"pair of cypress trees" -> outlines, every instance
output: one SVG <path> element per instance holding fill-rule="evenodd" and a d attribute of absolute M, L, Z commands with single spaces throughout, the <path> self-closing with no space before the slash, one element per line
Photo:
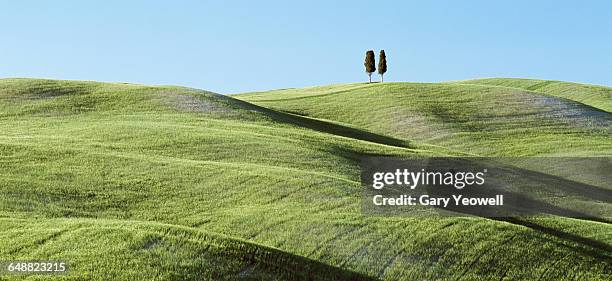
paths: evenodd
<path fill-rule="evenodd" d="M 367 73 L 369 77 L 369 82 L 371 83 L 372 82 L 371 77 L 372 73 L 376 71 L 376 65 L 374 51 L 372 50 L 367 50 L 364 65 Z M 386 73 L 387 69 L 387 65 L 385 51 L 381 49 L 379 56 L 378 72 L 381 76 L 381 82 L 385 81 L 384 80 L 384 74 Z"/>

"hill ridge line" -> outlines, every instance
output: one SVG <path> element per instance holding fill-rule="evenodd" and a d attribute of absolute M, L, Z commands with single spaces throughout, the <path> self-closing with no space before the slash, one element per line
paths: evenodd
<path fill-rule="evenodd" d="M 311 98 L 318 97 L 327 96 L 345 93 L 348 92 L 358 89 L 372 88 L 376 85 L 374 84 L 371 85 L 367 84 L 366 85 L 362 85 L 358 87 L 327 93 L 319 94 L 315 94 L 304 96 L 288 98 L 283 99 L 261 100 L 257 100 L 257 102 L 268 102 L 279 101 L 298 100 Z M 253 94 L 251 93 L 241 93 L 239 94 L 232 94 L 236 96 L 243 94 Z M 261 93 L 265 93 L 268 91 L 263 91 L 265 92 L 259 92 Z M 278 91 L 276 90 L 269 90 L 272 91 Z M 326 86 L 322 86 L 322 87 L 326 87 L 327 85 Z M 351 84 L 347 84 L 345 85 L 349 85 Z"/>
<path fill-rule="evenodd" d="M 531 90 L 523 88 L 514 87 L 498 85 L 484 84 L 472 83 L 468 83 L 448 82 L 448 84 L 453 85 L 463 85 L 470 86 L 489 87 L 498 88 L 511 89 L 516 90 L 532 94 L 535 94 L 548 97 L 555 98 L 568 102 L 578 104 L 585 107 L 590 108 L 596 111 L 607 113 L 612 113 L 603 109 L 586 104 L 582 102 L 567 98 L 558 96 L 535 90 Z M 567 83 L 562 81 L 552 81 L 554 82 L 558 82 Z M 574 83 L 579 85 L 583 85 L 585 84 Z"/>
<path fill-rule="evenodd" d="M 122 219 L 78 218 L 50 218 L 56 221 L 67 223 L 72 227 L 52 234 L 51 239 L 67 231 L 75 231 L 81 229 L 96 229 L 101 224 L 106 229 L 123 229 L 123 226 L 131 226 L 137 229 L 150 230 L 146 227 L 155 227 L 154 232 L 164 237 L 185 238 L 194 242 L 212 246 L 223 247 L 235 254 L 245 254 L 243 258 L 253 263 L 259 263 L 265 267 L 283 272 L 287 276 L 291 276 L 300 280 L 309 280 L 313 277 L 320 277 L 324 280 L 355 280 L 374 281 L 379 279 L 358 272 L 336 266 L 296 254 L 291 253 L 278 248 L 211 231 L 204 230 L 187 226 L 154 221 Z M 14 218 L 2 217 L 0 221 L 19 221 L 27 223 L 32 221 L 21 218 Z M 312 272 L 325 273 L 325 276 L 311 275 Z M 185 237 L 185 233 L 195 235 Z M 39 218 L 44 221 L 49 218 Z M 227 241 L 231 243 L 224 243 L 219 241 Z"/>

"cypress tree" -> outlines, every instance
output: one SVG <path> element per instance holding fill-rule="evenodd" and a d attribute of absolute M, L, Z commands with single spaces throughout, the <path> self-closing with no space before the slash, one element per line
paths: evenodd
<path fill-rule="evenodd" d="M 378 72 L 381 76 L 381 82 L 385 81 L 384 80 L 384 74 L 385 74 L 387 70 L 387 66 L 386 55 L 384 50 L 381 50 L 379 55 Z"/>
<path fill-rule="evenodd" d="M 368 50 L 366 53 L 366 55 L 364 64 L 367 75 L 368 73 L 369 79 L 370 84 L 371 82 L 371 74 L 376 71 L 375 60 L 375 56 L 373 50 Z"/>

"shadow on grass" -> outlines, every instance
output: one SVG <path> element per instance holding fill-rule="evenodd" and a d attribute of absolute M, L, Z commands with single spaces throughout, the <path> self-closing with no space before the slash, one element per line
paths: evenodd
<path fill-rule="evenodd" d="M 589 255 L 595 258 L 605 260 L 612 263 L 612 246 L 604 242 L 567 232 L 525 220 L 517 218 L 496 218 L 495 220 L 522 226 L 559 238 L 563 240 L 577 243 L 581 245 L 590 247 L 592 249 L 573 247 L 563 244 L 564 245 L 573 249 Z"/>
<path fill-rule="evenodd" d="M 245 109 L 254 111 L 265 115 L 275 121 L 299 126 L 321 132 L 349 138 L 355 139 L 402 148 L 414 148 L 407 141 L 373 133 L 358 129 L 329 122 L 293 114 L 274 110 L 263 107 L 229 97 L 224 97 L 225 101 L 230 105 Z"/>

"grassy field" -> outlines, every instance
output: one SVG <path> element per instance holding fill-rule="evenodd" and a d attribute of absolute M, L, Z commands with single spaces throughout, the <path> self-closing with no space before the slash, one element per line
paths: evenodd
<path fill-rule="evenodd" d="M 569 99 L 516 88 L 470 84 L 440 83 L 385 83 L 381 84 L 356 84 L 284 90 L 237 95 L 236 98 L 281 111 L 340 123 L 372 132 L 422 144 L 434 145 L 474 155 L 487 156 L 581 156 L 612 155 L 612 146 L 610 140 L 610 130 L 612 123 L 612 113 L 599 109 L 612 107 L 612 98 L 607 94 L 600 94 L 599 90 L 585 94 L 601 108 L 595 108 Z M 573 98 L 578 95 L 558 94 Z M 501 85 L 503 79 L 497 79 Z"/>
<path fill-rule="evenodd" d="M 475 84 L 506 87 L 513 88 L 517 88 L 558 97 L 564 98 L 575 101 L 600 109 L 607 112 L 612 112 L 612 88 L 603 86 L 589 85 L 559 81 L 524 79 L 490 78 L 488 79 L 480 79 L 456 82 L 462 84 Z"/>
<path fill-rule="evenodd" d="M 53 277 L 77 280 L 276 280 L 487 280 L 494 279 L 607 280 L 612 272 L 612 227 L 607 223 L 552 217 L 499 220 L 466 217 L 438 218 L 369 217 L 360 212 L 359 160 L 366 155 L 414 156 L 503 155 L 558 155 L 587 156 L 612 154 L 609 107 L 611 100 L 593 93 L 597 108 L 582 104 L 577 98 L 497 85 L 475 85 L 471 82 L 432 84 L 399 83 L 339 85 L 227 96 L 181 87 L 28 79 L 0 79 L 0 260 L 39 259 L 69 260 L 70 274 Z M 0 276 L 0 280 L 22 277 Z M 29 276 L 33 281 L 45 277 Z"/>

